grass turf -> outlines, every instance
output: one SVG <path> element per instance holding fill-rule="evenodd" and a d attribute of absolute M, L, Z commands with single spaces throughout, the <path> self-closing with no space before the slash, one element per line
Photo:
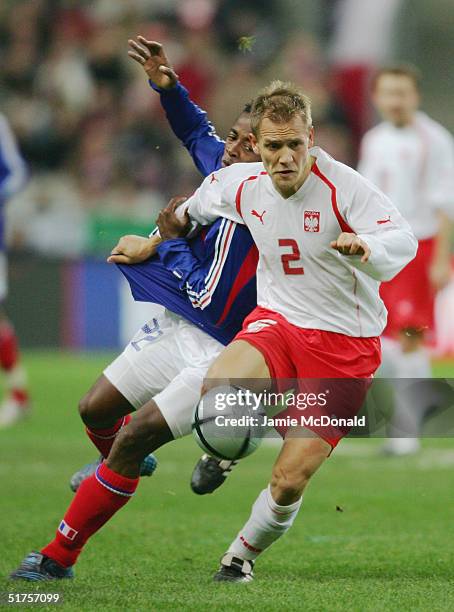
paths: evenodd
<path fill-rule="evenodd" d="M 248 515 L 253 500 L 266 483 L 278 446 L 266 446 L 244 461 L 221 490 L 211 496 L 199 497 L 190 492 L 187 481 L 200 451 L 191 439 L 181 440 L 158 451 L 159 467 L 153 478 L 143 480 L 135 497 L 87 546 L 77 565 L 75 581 L 41 584 L 9 582 L 6 577 L 29 551 L 47 544 L 72 497 L 67 482 L 73 471 L 96 455 L 85 436 L 75 408 L 78 399 L 109 360 L 109 356 L 79 356 L 51 353 L 30 353 L 26 355 L 34 402 L 33 417 L 11 429 L 0 432 L 0 515 L 1 521 L 0 592 L 60 592 L 65 600 L 61 609 L 82 611 L 137 610 L 302 610 L 310 611 L 339 610 L 357 611 L 380 610 L 452 610 L 454 598 L 453 565 L 453 483 L 454 451 L 452 440 L 425 440 L 422 455 L 403 459 L 385 459 L 377 456 L 378 440 L 345 440 L 312 481 L 301 512 L 292 530 L 257 562 L 255 582 L 248 585 L 214 584 L 211 579 L 219 558 Z M 448 361 L 437 366 L 437 375 L 452 375 L 453 365 Z M 41 609 L 55 609 L 36 604 Z"/>

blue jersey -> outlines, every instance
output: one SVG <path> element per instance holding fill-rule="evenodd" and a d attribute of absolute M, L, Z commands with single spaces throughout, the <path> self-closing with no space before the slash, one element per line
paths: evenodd
<path fill-rule="evenodd" d="M 255 276 L 258 259 L 258 251 L 247 228 L 226 219 L 219 219 L 212 225 L 205 228 L 193 239 L 176 239 L 163 242 L 158 248 L 158 255 L 140 264 L 118 266 L 128 280 L 135 299 L 160 304 L 196 325 L 224 344 L 228 344 L 240 329 L 244 319 L 256 305 L 256 283 Z M 205 176 L 220 168 L 225 144 L 217 135 L 205 112 L 190 100 L 186 89 L 179 83 L 174 89 L 160 91 L 161 102 L 173 131 L 188 150 L 201 173 Z"/>
<path fill-rule="evenodd" d="M 0 250 L 4 249 L 4 221 L 3 206 L 6 200 L 15 193 L 25 184 L 27 172 L 25 163 L 20 154 L 14 137 L 5 116 L 0 113 Z"/>

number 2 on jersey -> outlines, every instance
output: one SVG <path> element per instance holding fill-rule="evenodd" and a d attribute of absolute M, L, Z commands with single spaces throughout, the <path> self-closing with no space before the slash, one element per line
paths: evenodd
<path fill-rule="evenodd" d="M 304 274 L 304 268 L 301 266 L 290 266 L 291 262 L 299 261 L 301 257 L 300 251 L 297 242 L 293 239 L 279 239 L 278 243 L 280 247 L 291 247 L 291 253 L 286 253 L 281 255 L 281 259 L 283 267 L 285 274 L 290 275 L 300 275 Z"/>

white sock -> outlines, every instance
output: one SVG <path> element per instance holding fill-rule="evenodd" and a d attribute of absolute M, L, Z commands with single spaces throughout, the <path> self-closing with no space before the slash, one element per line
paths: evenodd
<path fill-rule="evenodd" d="M 242 559 L 255 560 L 257 556 L 283 535 L 292 525 L 302 503 L 302 498 L 290 505 L 286 506 L 279 505 L 273 500 L 269 485 L 268 488 L 262 491 L 254 503 L 251 514 L 248 520 L 228 549 L 228 552 L 232 553 Z"/>
<path fill-rule="evenodd" d="M 385 337 L 381 337 L 382 359 L 381 364 L 376 374 L 379 378 L 395 378 L 399 362 L 402 355 L 401 347 L 399 342 L 395 340 Z"/>
<path fill-rule="evenodd" d="M 432 374 L 430 361 L 428 353 L 425 348 L 420 348 L 417 350 L 405 353 L 402 352 L 398 360 L 396 371 L 396 378 L 412 379 L 423 378 L 431 378 Z"/>
<path fill-rule="evenodd" d="M 395 373 L 396 378 L 393 382 L 394 392 L 394 413 L 390 423 L 388 449 L 398 454 L 403 454 L 415 452 L 419 449 L 420 445 L 418 438 L 420 434 L 424 415 L 430 405 L 433 394 L 430 389 L 417 381 L 423 379 L 431 378 L 431 366 L 428 353 L 423 347 L 415 351 L 400 354 Z"/>
<path fill-rule="evenodd" d="M 21 364 L 16 364 L 12 369 L 5 373 L 6 385 L 9 390 L 18 389 L 25 390 L 27 386 L 27 376 L 25 370 Z"/>

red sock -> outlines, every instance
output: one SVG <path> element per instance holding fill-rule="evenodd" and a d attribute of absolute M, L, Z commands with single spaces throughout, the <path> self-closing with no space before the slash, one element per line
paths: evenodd
<path fill-rule="evenodd" d="M 104 458 L 107 458 L 117 435 L 120 429 L 128 424 L 131 419 L 131 415 L 128 414 L 117 421 L 113 427 L 105 429 L 86 428 L 86 432 L 89 438 L 100 452 Z"/>
<path fill-rule="evenodd" d="M 96 473 L 83 481 L 57 530 L 55 539 L 40 551 L 65 567 L 69 567 L 75 563 L 86 541 L 108 521 L 116 512 L 128 502 L 138 485 L 139 479 L 131 479 L 123 476 L 111 470 L 103 463 L 98 468 Z"/>
<path fill-rule="evenodd" d="M 14 329 L 10 323 L 6 322 L 2 322 L 0 325 L 0 367 L 7 371 L 12 369 L 18 361 L 18 344 Z"/>

